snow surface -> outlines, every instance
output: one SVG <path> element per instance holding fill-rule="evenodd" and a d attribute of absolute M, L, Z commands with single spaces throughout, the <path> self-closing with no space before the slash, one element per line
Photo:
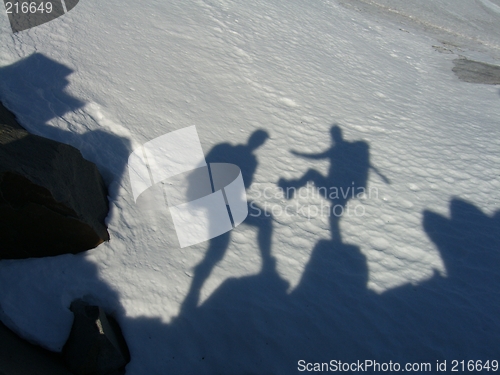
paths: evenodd
<path fill-rule="evenodd" d="M 331 360 L 436 361 L 499 359 L 500 329 L 499 258 L 500 192 L 500 92 L 498 87 L 460 82 L 451 71 L 454 58 L 465 57 L 499 65 L 500 49 L 498 0 L 406 2 L 382 1 L 252 2 L 213 0 L 131 2 L 82 0 L 70 13 L 47 24 L 13 35 L 6 15 L 0 16 L 0 98 L 30 132 L 71 144 L 98 165 L 109 186 L 110 212 L 107 219 L 111 241 L 83 254 L 0 262 L 0 301 L 2 320 L 25 338 L 58 352 L 64 344 L 72 324 L 71 301 L 81 297 L 101 305 L 119 321 L 132 354 L 126 374 L 288 374 L 297 372 L 297 361 L 324 362 Z M 254 130 L 265 129 L 271 138 L 254 152 L 259 162 L 247 197 L 274 214 L 233 230 L 228 248 L 205 258 L 210 242 L 181 249 L 167 207 L 147 211 L 134 203 L 126 166 L 129 153 L 142 144 L 163 134 L 195 124 L 206 156 L 220 143 L 245 144 Z M 329 218 L 292 208 L 325 206 L 330 202 L 312 193 L 288 200 L 277 193 L 279 180 L 298 179 L 311 168 L 327 176 L 329 161 L 304 158 L 289 152 L 319 153 L 331 148 L 330 127 L 339 125 L 346 140 L 369 144 L 371 168 L 368 181 L 369 195 L 349 200 L 346 206 L 363 214 L 345 214 L 339 221 L 341 241 L 331 236 Z M 203 259 L 214 267 L 202 284 L 199 301 L 186 298 Z M 262 246 L 271 240 L 271 257 L 265 257 Z M 339 159 L 346 171 L 358 161 Z"/>

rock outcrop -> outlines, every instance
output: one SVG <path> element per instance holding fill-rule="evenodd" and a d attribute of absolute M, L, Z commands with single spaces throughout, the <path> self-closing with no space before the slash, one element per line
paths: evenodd
<path fill-rule="evenodd" d="M 453 60 L 454 66 L 452 70 L 460 80 L 471 83 L 487 84 L 496 85 L 500 85 L 500 66 L 488 64 L 462 58 Z"/>
<path fill-rule="evenodd" d="M 0 103 L 0 259 L 7 259 L 52 256 L 68 253 L 76 253 L 90 249 L 109 239 L 104 220 L 108 212 L 107 188 L 96 166 L 83 158 L 80 152 L 71 146 L 31 134 L 18 125 L 12 115 Z"/>
<path fill-rule="evenodd" d="M 70 308 L 74 315 L 74 322 L 68 339 L 63 350 L 63 354 L 67 366 L 75 375 L 103 375 L 119 373 L 130 360 L 129 351 L 120 329 L 117 323 L 112 317 L 107 315 L 101 307 L 96 306 L 92 306 L 81 300 L 77 300 L 72 303 Z"/>

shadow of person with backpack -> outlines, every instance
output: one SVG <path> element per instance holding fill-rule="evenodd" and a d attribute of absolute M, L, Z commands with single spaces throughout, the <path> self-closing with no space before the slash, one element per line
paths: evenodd
<path fill-rule="evenodd" d="M 215 146 L 212 149 L 206 156 L 207 163 L 231 163 L 236 165 L 240 168 L 246 190 L 248 190 L 252 183 L 258 164 L 257 158 L 255 152 L 258 148 L 262 146 L 269 137 L 269 134 L 264 130 L 256 130 L 249 138 L 247 144 L 243 144 L 233 145 L 229 143 L 222 143 Z M 182 310 L 193 309 L 198 305 L 201 288 L 210 275 L 216 264 L 222 260 L 230 243 L 231 236 L 229 231 L 211 239 L 209 247 L 204 258 L 195 268 L 192 282 L 188 293 L 182 305 Z M 271 244 L 273 228 L 272 221 L 272 216 L 264 214 L 264 210 L 259 208 L 255 202 L 247 202 L 249 212 L 252 204 L 252 209 L 260 211 L 262 215 L 248 215 L 243 224 L 249 225 L 257 228 L 258 232 L 257 239 L 261 255 L 262 263 L 261 273 L 277 275 L 276 270 L 276 260 L 271 254 Z"/>
<path fill-rule="evenodd" d="M 373 169 L 387 184 L 389 180 L 370 164 L 368 143 L 361 141 L 351 142 L 344 140 L 341 128 L 337 125 L 333 125 L 330 130 L 333 146 L 324 152 L 316 154 L 308 154 L 295 151 L 290 151 L 295 155 L 313 160 L 329 159 L 330 165 L 327 177 L 314 169 L 309 169 L 301 178 L 293 180 L 279 179 L 278 186 L 283 189 L 287 198 L 292 198 L 296 190 L 306 186 L 308 182 L 313 182 L 322 196 L 329 201 L 331 205 L 329 213 L 332 240 L 341 242 L 339 223 L 340 218 L 344 212 L 349 200 L 363 195 L 366 191 L 369 169 Z"/>

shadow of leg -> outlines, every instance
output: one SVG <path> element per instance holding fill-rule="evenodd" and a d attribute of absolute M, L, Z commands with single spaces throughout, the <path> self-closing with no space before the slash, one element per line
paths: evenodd
<path fill-rule="evenodd" d="M 271 254 L 271 244 L 273 228 L 272 220 L 272 216 L 266 212 L 253 201 L 253 206 L 260 210 L 261 215 L 257 216 L 248 216 L 244 223 L 257 228 L 258 232 L 258 242 L 262 260 L 262 272 L 276 272 L 276 259 Z"/>
<path fill-rule="evenodd" d="M 210 275 L 210 274 L 215 266 L 223 257 L 229 244 L 230 238 L 230 231 L 210 240 L 210 244 L 204 259 L 195 267 L 193 279 L 190 289 L 181 307 L 181 311 L 183 311 L 196 308 L 198 304 L 200 292 L 203 285 Z"/>
<path fill-rule="evenodd" d="M 278 182 L 278 186 L 283 190 L 287 199 L 290 199 L 294 197 L 296 190 L 306 185 L 310 181 L 314 183 L 316 187 L 324 187 L 328 188 L 326 178 L 322 174 L 315 170 L 309 169 L 300 179 L 296 179 L 288 180 L 280 178 Z"/>

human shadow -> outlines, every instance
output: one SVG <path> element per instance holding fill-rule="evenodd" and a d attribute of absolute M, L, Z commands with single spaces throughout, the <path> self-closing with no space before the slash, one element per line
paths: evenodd
<path fill-rule="evenodd" d="M 233 145 L 229 143 L 222 143 L 213 147 L 206 156 L 206 160 L 209 166 L 213 163 L 228 163 L 235 164 L 240 168 L 245 188 L 248 189 L 252 184 L 258 163 L 255 151 L 263 145 L 270 136 L 265 130 L 257 130 L 250 135 L 246 144 Z M 198 305 L 201 289 L 215 267 L 223 258 L 231 240 L 231 230 L 211 239 L 203 260 L 195 267 L 189 291 L 183 302 L 181 310 L 193 309 Z M 250 215 L 244 221 L 245 225 L 256 227 L 258 232 L 257 239 L 262 261 L 261 274 L 275 274 L 276 260 L 271 254 L 271 244 L 273 227 L 271 215 L 262 215 L 256 216 Z M 247 201 L 249 213 L 251 203 L 255 209 L 260 209 L 256 202 Z M 196 175 L 190 180 L 190 185 L 196 184 L 198 180 Z M 210 220 L 210 225 L 220 225 L 214 220 Z M 197 186 L 191 186 L 190 190 L 195 190 Z"/>
<path fill-rule="evenodd" d="M 279 179 L 278 185 L 285 191 L 288 198 L 293 197 L 296 191 L 312 181 L 317 188 L 319 194 L 330 202 L 330 210 L 329 214 L 331 235 L 333 240 L 341 242 L 339 222 L 349 200 L 364 195 L 367 187 L 368 173 L 371 167 L 388 184 L 389 180 L 370 164 L 369 145 L 363 141 L 351 142 L 344 140 L 341 128 L 337 125 L 333 125 L 330 130 L 332 141 L 332 147 L 324 152 L 316 154 L 310 154 L 292 151 L 292 154 L 302 157 L 315 160 L 328 159 L 330 163 L 328 175 L 324 176 L 315 169 L 309 169 L 301 178 L 294 180 Z"/>
<path fill-rule="evenodd" d="M 332 355 L 344 359 L 354 359 L 359 353 L 371 325 L 360 316 L 351 313 L 352 309 L 370 311 L 368 302 L 372 293 L 367 290 L 368 271 L 366 259 L 357 246 L 342 243 L 339 236 L 331 241 L 321 241 L 315 246 L 298 286 L 289 294 L 287 284 L 279 274 L 269 253 L 270 243 L 269 217 L 262 210 L 260 216 L 252 216 L 259 230 L 259 243 L 263 266 L 260 272 L 250 276 L 227 279 L 208 299 L 198 306 L 199 290 L 215 265 L 226 252 L 230 237 L 226 234 L 213 239 L 203 260 L 196 266 L 192 284 L 178 316 L 167 325 L 161 326 L 158 321 L 144 318 L 134 321 L 136 331 L 156 332 L 164 337 L 157 342 L 163 344 L 162 361 L 173 373 L 184 374 L 220 373 L 225 374 L 287 374 L 297 372 L 298 360 L 317 361 L 330 361 Z M 287 183 L 296 187 L 304 185 L 309 179 L 315 179 L 318 188 L 334 186 L 347 192 L 354 187 L 366 188 L 369 166 L 368 145 L 364 143 L 348 143 L 342 139 L 340 128 L 336 127 L 332 130 L 337 148 L 320 155 L 333 159 L 336 168 L 325 178 L 313 171 L 307 172 L 304 178 Z M 250 185 L 257 165 L 255 157 L 252 153 L 255 148 L 252 135 L 248 144 L 235 146 L 224 144 L 216 146 L 207 157 L 208 162 L 230 161 L 241 167 L 247 189 Z M 350 197 L 341 195 L 330 200 L 344 208 Z M 263 247 L 261 237 L 263 229 L 266 236 Z M 372 332 L 372 342 L 376 338 Z M 270 268 L 264 265 L 271 262 Z"/>
<path fill-rule="evenodd" d="M 319 241 L 314 247 L 299 283 L 291 293 L 287 291 L 276 272 L 227 279 L 199 306 L 184 310 L 167 325 L 155 319 L 139 318 L 134 321 L 134 330 L 156 333 L 156 344 L 162 349 L 154 354 L 161 362 L 152 371 L 167 368 L 174 374 L 284 374 L 299 373 L 316 368 L 332 371 L 345 363 L 354 367 L 342 368 L 347 372 L 364 371 L 388 371 L 392 362 L 404 370 L 407 362 L 415 372 L 439 372 L 444 372 L 461 371 L 460 361 L 481 360 L 493 369 L 500 344 L 500 326 L 498 318 L 500 297 L 496 289 L 499 281 L 500 243 L 499 231 L 500 211 L 489 217 L 470 203 L 454 198 L 450 204 L 451 215 L 449 219 L 427 210 L 423 215 L 423 228 L 436 245 L 446 268 L 446 277 L 437 273 L 429 279 L 416 284 L 406 284 L 379 294 L 368 288 L 369 271 L 366 257 L 356 245 L 345 243 L 340 238 Z M 338 170 L 321 179 L 314 171 L 305 175 L 316 179 L 318 189 L 328 182 L 338 187 L 351 187 L 357 172 L 349 171 L 349 161 L 353 160 L 353 167 L 363 166 L 361 177 L 366 176 L 369 163 L 366 155 L 360 159 L 346 158 L 342 174 Z M 360 178 L 355 186 L 366 186 L 366 179 Z M 348 198 L 330 201 L 338 204 L 346 204 Z"/>
<path fill-rule="evenodd" d="M 120 309 L 119 317 L 131 350 L 132 360 L 127 368 L 131 373 L 214 374 L 284 374 L 301 373 L 307 363 L 334 364 L 369 360 L 384 364 L 414 362 L 432 364 L 430 373 L 437 372 L 437 362 L 447 361 L 447 372 L 452 370 L 453 360 L 491 360 L 497 359 L 500 342 L 500 325 L 498 317 L 500 302 L 498 291 L 500 255 L 500 211 L 488 216 L 472 204 L 456 198 L 450 202 L 450 218 L 426 210 L 423 214 L 423 228 L 441 255 L 446 269 L 446 276 L 436 273 L 426 281 L 415 284 L 408 284 L 377 294 L 368 288 L 369 273 L 367 261 L 359 246 L 344 242 L 340 232 L 341 215 L 330 218 L 332 240 L 320 240 L 314 247 L 296 288 L 291 292 L 274 266 L 269 252 L 272 236 L 271 219 L 263 215 L 257 218 L 258 242 L 263 264 L 272 264 L 254 275 L 226 279 L 203 303 L 199 304 L 199 291 L 217 263 L 224 255 L 231 237 L 227 234 L 213 239 L 202 262 L 197 266 L 189 292 L 178 315 L 168 322 L 158 318 L 129 317 Z M 279 182 L 282 187 L 300 187 L 312 180 L 333 207 L 345 208 L 352 198 L 352 188 L 368 188 L 368 174 L 371 167 L 368 142 L 346 142 L 339 129 L 332 129 L 333 147 L 324 153 L 309 155 L 313 160 L 324 158 L 332 162 L 326 177 L 311 169 L 298 180 Z M 250 142 L 245 145 L 218 144 L 207 156 L 207 162 L 227 162 L 236 164 L 241 168 L 246 187 L 250 186 L 258 164 L 254 153 L 261 144 Z M 92 285 L 86 285 L 85 289 L 92 289 L 112 307 L 120 306 L 118 293 L 100 279 L 89 263 L 89 268 L 63 279 L 68 283 L 87 278 Z M 71 263 L 80 256 L 65 256 L 68 261 L 62 265 L 50 259 L 54 272 L 78 267 Z M 40 108 L 47 110 L 46 103 L 38 99 Z M 337 188 L 338 195 L 330 195 L 331 187 Z"/>

